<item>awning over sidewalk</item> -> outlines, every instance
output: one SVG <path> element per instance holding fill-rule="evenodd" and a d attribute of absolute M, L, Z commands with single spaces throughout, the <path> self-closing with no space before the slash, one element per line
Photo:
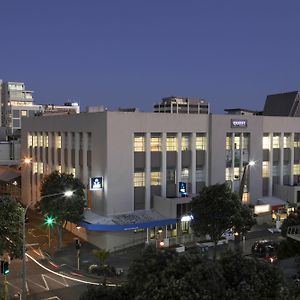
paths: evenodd
<path fill-rule="evenodd" d="M 257 204 L 267 204 L 271 206 L 271 207 L 276 206 L 283 206 L 288 205 L 288 202 L 279 198 L 273 197 L 262 197 L 257 200 Z"/>
<path fill-rule="evenodd" d="M 106 217 L 98 215 L 90 210 L 86 210 L 84 213 L 84 221 L 79 224 L 79 225 L 88 230 L 95 231 L 123 231 L 149 228 L 168 225 L 176 224 L 176 219 L 167 219 L 154 210 L 146 210 L 131 212 L 133 213 L 115 215 Z"/>

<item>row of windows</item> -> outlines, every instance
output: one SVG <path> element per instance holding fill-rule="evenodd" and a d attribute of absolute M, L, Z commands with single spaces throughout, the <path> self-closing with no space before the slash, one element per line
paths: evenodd
<path fill-rule="evenodd" d="M 51 132 L 52 133 L 47 133 L 43 135 L 43 133 L 40 133 L 40 135 L 34 134 L 28 134 L 28 147 L 49 147 L 49 136 L 52 136 L 51 137 L 54 142 L 56 148 L 58 149 L 62 148 L 62 141 L 64 141 L 65 148 L 69 147 L 68 142 L 69 144 L 68 133 L 66 133 L 68 132 L 55 134 Z M 79 133 L 79 148 L 82 149 L 84 144 L 83 139 L 83 132 Z M 75 145 L 76 143 L 75 139 L 75 134 L 73 131 L 71 134 L 71 145 L 73 149 L 75 149 Z M 88 133 L 87 140 L 88 151 L 89 150 L 91 150 L 91 133 Z"/>
<path fill-rule="evenodd" d="M 134 187 L 144 187 L 145 185 L 145 172 L 135 172 L 134 175 Z M 151 172 L 150 178 L 150 182 L 151 186 L 155 186 L 163 184 L 161 183 L 162 173 L 159 171 L 153 171 L 155 172 Z M 175 183 L 176 181 L 176 170 L 174 169 L 169 169 L 168 171 L 167 169 L 166 179 L 167 183 Z M 190 182 L 191 178 L 190 177 L 190 170 L 186 168 L 181 171 L 181 180 L 184 182 Z M 204 170 L 202 169 L 197 169 L 196 172 L 196 182 L 202 182 L 205 180 L 204 177 Z"/>
<path fill-rule="evenodd" d="M 144 152 L 146 148 L 146 139 L 145 135 L 135 135 L 134 140 L 134 152 Z M 150 148 L 152 152 L 162 151 L 162 139 L 161 135 L 152 135 L 150 139 Z M 178 151 L 178 139 L 176 135 L 167 135 L 166 142 L 166 151 Z M 181 140 L 181 150 L 184 151 L 191 150 L 191 134 L 183 134 Z M 196 135 L 196 139 L 195 144 L 196 150 L 206 150 L 206 136 L 202 135 Z"/>
<path fill-rule="evenodd" d="M 244 149 L 248 149 L 249 145 L 249 133 L 244 133 L 243 135 L 239 133 L 235 133 L 234 137 L 232 133 L 228 133 L 226 137 L 226 150 L 231 150 L 234 148 L 235 150 Z"/>
<path fill-rule="evenodd" d="M 277 149 L 280 148 L 280 143 L 281 135 L 279 134 L 274 134 L 272 140 L 271 137 L 266 134 L 266 135 L 263 136 L 263 149 L 270 149 L 271 147 L 271 139 L 272 141 L 272 147 L 273 149 Z M 293 147 L 296 148 L 300 148 L 300 133 L 296 133 L 295 132 L 293 144 L 292 142 L 291 135 L 289 134 L 284 134 L 283 139 L 283 148 L 289 148 Z"/>
<path fill-rule="evenodd" d="M 42 162 L 32 162 L 32 172 L 33 174 L 37 173 L 42 174 L 47 173 L 47 168 L 48 166 Z M 75 168 L 71 168 L 69 171 L 70 174 L 71 172 L 74 176 L 75 178 L 76 174 L 76 170 Z M 62 166 L 60 165 L 59 164 L 56 168 L 57 171 L 62 172 Z"/>

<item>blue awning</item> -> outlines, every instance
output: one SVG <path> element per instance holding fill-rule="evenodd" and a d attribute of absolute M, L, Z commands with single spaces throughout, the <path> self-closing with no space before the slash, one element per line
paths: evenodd
<path fill-rule="evenodd" d="M 100 223 L 95 224 L 89 223 L 84 221 L 79 223 L 80 226 L 88 230 L 93 231 L 124 231 L 142 229 L 151 228 L 159 226 L 173 225 L 176 224 L 176 219 L 163 219 L 161 220 L 156 220 L 148 222 L 140 223 L 136 223 L 123 225 L 115 224 L 98 224 Z"/>

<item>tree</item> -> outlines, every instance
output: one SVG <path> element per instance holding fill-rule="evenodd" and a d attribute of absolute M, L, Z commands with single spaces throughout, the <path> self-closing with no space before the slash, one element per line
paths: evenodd
<path fill-rule="evenodd" d="M 66 222 L 78 223 L 83 219 L 84 205 L 85 205 L 84 186 L 79 179 L 74 177 L 72 174 L 60 173 L 58 171 L 54 171 L 43 179 L 41 186 L 41 196 L 40 200 L 37 204 L 37 208 L 41 211 L 44 216 L 50 216 L 55 218 L 59 240 L 59 248 L 61 248 L 62 240 L 62 229 Z M 63 194 L 67 191 L 73 191 L 72 196 L 68 197 Z"/>
<path fill-rule="evenodd" d="M 214 261 L 216 258 L 216 247 L 219 240 L 226 230 L 231 229 L 234 225 L 234 219 L 237 214 L 239 214 L 239 210 L 241 203 L 238 198 L 238 194 L 232 193 L 227 183 L 217 184 L 208 187 L 204 187 L 197 196 L 192 199 L 191 204 L 191 210 L 193 217 L 191 222 L 191 226 L 196 235 L 209 235 L 214 243 Z"/>
<path fill-rule="evenodd" d="M 240 202 L 237 213 L 234 215 L 233 220 L 233 229 L 236 234 L 237 232 L 236 238 L 237 236 L 237 247 L 239 250 L 240 239 L 240 235 L 244 236 L 252 227 L 252 226 L 256 224 L 256 221 L 253 215 L 253 213 L 252 209 L 245 205 Z"/>
<path fill-rule="evenodd" d="M 10 257 L 21 258 L 22 256 L 22 251 L 23 239 L 22 230 L 23 218 L 24 210 L 19 203 L 17 203 L 15 199 L 10 196 L 0 196 L 0 208 L 1 206 L 0 215 L 0 255 L 8 254 Z"/>

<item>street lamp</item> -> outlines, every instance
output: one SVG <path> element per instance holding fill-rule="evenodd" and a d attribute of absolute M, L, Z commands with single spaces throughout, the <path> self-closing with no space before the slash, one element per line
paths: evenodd
<path fill-rule="evenodd" d="M 23 269 L 22 276 L 22 300 L 26 300 L 27 295 L 26 282 L 26 230 L 25 226 L 26 222 L 26 215 L 27 211 L 31 204 L 30 201 L 23 212 L 22 224 L 23 236 L 23 243 L 22 252 L 23 256 L 22 269 Z M 66 191 L 62 193 L 58 193 L 52 194 L 42 196 L 40 199 L 42 199 L 48 197 L 59 195 L 63 195 L 67 197 L 71 197 L 72 196 L 74 192 L 69 190 Z M 49 225 L 49 237 L 48 235 L 49 243 L 49 248 L 50 246 L 50 226 L 53 225 L 55 219 L 54 218 L 49 216 L 46 220 L 46 224 Z M 30 161 L 29 157 L 27 163 L 31 163 L 31 159 Z M 27 158 L 24 159 L 24 160 L 25 164 Z"/>
<path fill-rule="evenodd" d="M 245 182 L 246 184 L 247 173 L 247 169 L 250 167 L 255 165 L 255 161 L 252 160 L 247 163 L 246 164 L 243 169 L 243 172 L 240 184 L 239 195 L 240 201 L 242 201 L 244 192 Z"/>

